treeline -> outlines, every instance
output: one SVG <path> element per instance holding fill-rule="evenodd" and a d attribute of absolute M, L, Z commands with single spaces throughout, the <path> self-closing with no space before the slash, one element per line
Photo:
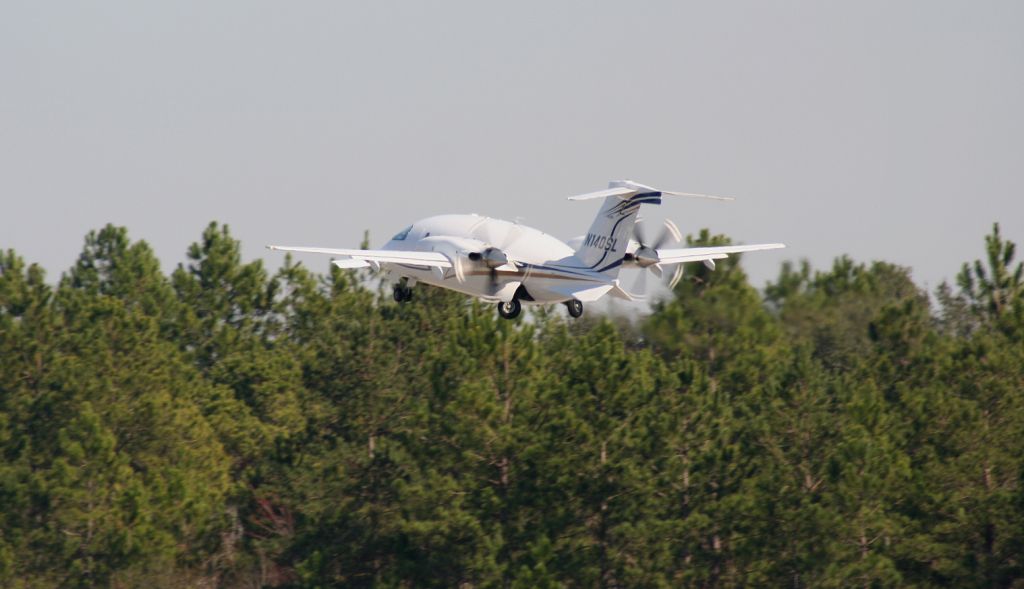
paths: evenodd
<path fill-rule="evenodd" d="M 994 229 L 981 261 L 964 266 L 955 287 L 944 286 L 931 297 L 912 282 L 907 268 L 840 258 L 825 272 L 787 264 L 763 293 L 752 287 L 735 261 L 721 263 L 716 273 L 694 264 L 672 297 L 639 322 L 593 316 L 567 321 L 563 308 L 538 309 L 516 322 L 500 320 L 492 308 L 431 288 L 417 288 L 413 304 L 396 305 L 372 277 L 335 269 L 323 276 L 291 261 L 273 275 L 258 261 L 244 263 L 227 227 L 211 224 L 168 278 L 149 247 L 113 225 L 89 234 L 77 263 L 54 284 L 10 250 L 0 260 L 0 587 L 738 587 L 1024 587 L 1024 277 L 1011 245 Z M 722 242 L 704 232 L 693 243 Z"/>

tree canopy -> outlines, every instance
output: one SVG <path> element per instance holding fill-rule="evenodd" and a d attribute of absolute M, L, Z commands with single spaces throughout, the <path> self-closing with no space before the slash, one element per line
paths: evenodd
<path fill-rule="evenodd" d="M 828 270 L 787 262 L 763 292 L 752 286 L 735 257 L 713 271 L 698 265 L 638 323 L 593 314 L 574 322 L 557 309 L 538 307 L 516 321 L 500 320 L 491 307 L 442 290 L 418 287 L 414 303 L 399 305 L 383 295 L 378 276 L 330 267 L 322 275 L 288 259 L 277 272 L 242 259 L 240 245 L 225 225 L 211 223 L 187 250 L 187 262 L 165 275 L 150 246 L 111 224 L 88 234 L 77 263 L 54 282 L 12 250 L 0 257 L 0 587 L 739 587 L 1024 587 L 1024 268 L 996 224 L 975 261 L 965 261 L 956 281 L 929 294 L 913 283 L 909 268 L 839 257 Z M 691 244 L 725 244 L 729 238 L 705 231 L 688 239 Z"/>

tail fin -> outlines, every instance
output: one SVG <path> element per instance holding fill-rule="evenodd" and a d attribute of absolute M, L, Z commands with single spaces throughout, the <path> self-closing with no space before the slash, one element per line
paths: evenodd
<path fill-rule="evenodd" d="M 584 200 L 604 198 L 604 203 L 582 243 L 576 251 L 575 255 L 585 266 L 614 278 L 623 262 L 636 219 L 637 213 L 641 204 L 661 204 L 662 195 L 679 196 L 727 201 L 733 199 L 729 197 L 661 190 L 628 180 L 609 182 L 609 189 L 570 197 L 569 200 Z"/>
<path fill-rule="evenodd" d="M 628 181 L 616 181 L 609 183 L 609 189 L 602 191 L 569 198 L 573 200 L 581 200 L 604 197 L 604 203 L 576 252 L 576 256 L 584 266 L 615 278 L 623 262 L 639 209 L 642 204 L 660 204 L 662 192 Z"/>

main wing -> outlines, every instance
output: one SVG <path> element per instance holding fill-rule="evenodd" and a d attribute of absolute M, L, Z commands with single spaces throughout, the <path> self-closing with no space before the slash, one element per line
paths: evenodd
<path fill-rule="evenodd" d="M 767 244 L 739 245 L 669 249 L 657 249 L 658 264 L 670 264 L 722 259 L 727 258 L 729 254 L 786 248 L 785 244 L 777 243 Z"/>
<path fill-rule="evenodd" d="M 387 263 L 404 264 L 442 268 L 452 268 L 452 261 L 446 256 L 438 252 L 391 250 L 340 249 L 330 248 L 303 247 L 269 245 L 268 249 L 280 251 L 326 254 L 346 258 L 335 262 L 339 267 L 350 268 L 366 267 L 371 263 Z"/>

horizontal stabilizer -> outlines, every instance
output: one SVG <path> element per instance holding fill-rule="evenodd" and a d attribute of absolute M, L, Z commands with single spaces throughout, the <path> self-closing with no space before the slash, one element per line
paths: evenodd
<path fill-rule="evenodd" d="M 614 187 L 609 189 L 567 197 L 568 200 L 577 201 L 596 199 L 605 198 L 611 196 L 625 196 L 635 194 L 640 192 L 634 189 L 626 187 Z"/>
<path fill-rule="evenodd" d="M 568 200 L 578 201 L 605 198 L 614 196 L 623 199 L 638 194 L 651 194 L 688 197 L 727 201 L 735 200 L 733 197 L 673 191 L 666 191 L 628 180 L 610 182 L 608 189 L 568 197 Z"/>
<path fill-rule="evenodd" d="M 723 201 L 732 201 L 736 198 L 728 196 L 720 196 L 697 193 L 692 193 L 669 191 L 661 191 L 663 195 L 677 196 L 681 196 L 693 198 L 699 198 Z"/>

